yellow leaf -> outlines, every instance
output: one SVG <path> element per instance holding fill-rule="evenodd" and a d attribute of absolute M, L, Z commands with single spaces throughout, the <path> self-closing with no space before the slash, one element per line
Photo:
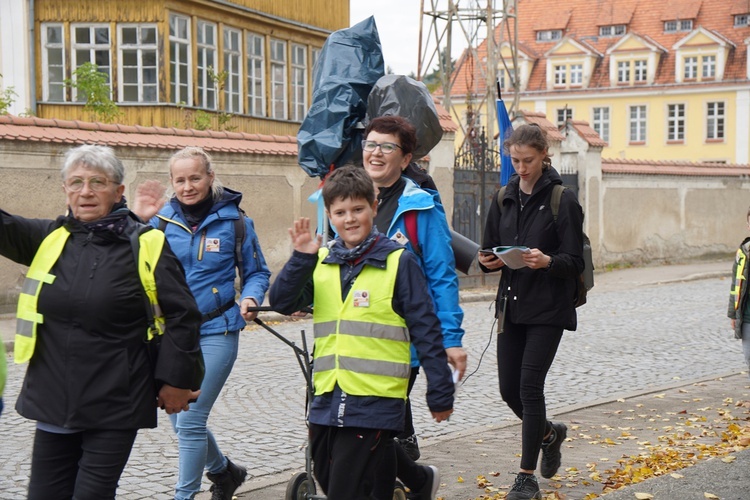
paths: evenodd
<path fill-rule="evenodd" d="M 476 439 L 475 443 L 479 444 L 483 443 L 483 440 L 481 439 L 477 440 Z"/>
<path fill-rule="evenodd" d="M 720 497 L 717 496 L 711 493 L 705 492 L 704 493 L 704 497 L 708 499 L 716 500 L 720 500 Z"/>
<path fill-rule="evenodd" d="M 635 498 L 639 500 L 649 500 L 654 498 L 652 494 L 639 492 L 635 492 Z"/>
<path fill-rule="evenodd" d="M 731 463 L 735 461 L 736 460 L 736 456 L 727 456 L 721 459 L 721 461 L 725 463 Z"/>
<path fill-rule="evenodd" d="M 674 473 L 670 474 L 670 476 L 676 479 L 679 479 L 685 477 L 682 475 L 677 473 Z"/>
<path fill-rule="evenodd" d="M 458 475 L 457 482 L 459 483 L 463 483 L 464 481 L 463 477 L 459 476 Z"/>
<path fill-rule="evenodd" d="M 666 396 L 665 395 L 663 392 L 662 394 L 658 394 L 653 396 L 655 398 L 662 399 Z"/>

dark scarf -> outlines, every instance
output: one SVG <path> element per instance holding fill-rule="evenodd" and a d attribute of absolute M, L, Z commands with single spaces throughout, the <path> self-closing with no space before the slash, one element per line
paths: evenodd
<path fill-rule="evenodd" d="M 331 254 L 343 261 L 348 263 L 352 263 L 356 261 L 364 255 L 370 249 L 377 239 L 379 233 L 376 226 L 373 225 L 370 233 L 360 244 L 355 247 L 350 249 L 346 247 L 343 241 L 340 237 L 335 239 L 330 249 Z"/>
<path fill-rule="evenodd" d="M 394 184 L 388 187 L 380 187 L 378 195 L 378 208 L 377 213 L 374 219 L 374 224 L 379 227 L 383 228 L 387 232 L 391 225 L 394 216 L 397 210 L 399 200 L 406 186 L 406 181 L 401 176 Z"/>
<path fill-rule="evenodd" d="M 179 205 L 185 217 L 186 221 L 191 228 L 195 228 L 200 225 L 207 216 L 214 205 L 213 195 L 210 191 L 209 194 L 204 200 L 192 205 L 186 205 L 178 200 Z"/>
<path fill-rule="evenodd" d="M 110 213 L 98 220 L 89 222 L 81 222 L 82 226 L 87 230 L 91 232 L 103 232 L 108 231 L 121 236 L 127 224 L 129 211 L 123 196 L 121 201 L 114 204 Z"/>

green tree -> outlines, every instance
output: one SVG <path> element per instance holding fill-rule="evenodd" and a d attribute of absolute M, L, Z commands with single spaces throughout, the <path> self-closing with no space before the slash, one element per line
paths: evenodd
<path fill-rule="evenodd" d="M 425 74 L 422 80 L 430 92 L 433 92 L 442 85 L 442 75 L 444 70 L 449 78 L 455 66 L 455 61 L 450 58 L 447 47 L 439 52 L 440 62 L 432 72 Z"/>
<path fill-rule="evenodd" d="M 111 98 L 111 87 L 107 81 L 107 75 L 99 71 L 97 65 L 87 62 L 78 67 L 73 73 L 73 78 L 64 80 L 65 85 L 71 88 L 75 88 L 79 94 L 86 97 L 86 102 L 84 109 L 94 115 L 94 119 L 107 123 L 112 123 L 121 117 L 123 113 Z"/>
<path fill-rule="evenodd" d="M 8 110 L 19 95 L 15 92 L 13 85 L 3 90 L 0 90 L 0 115 L 4 115 L 8 114 Z M 0 74 L 0 78 L 2 78 L 2 74 Z"/>

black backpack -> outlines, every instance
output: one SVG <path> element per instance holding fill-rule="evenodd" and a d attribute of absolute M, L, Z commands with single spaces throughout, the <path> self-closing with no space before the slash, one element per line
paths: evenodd
<path fill-rule="evenodd" d="M 594 269 L 592 252 L 590 240 L 584 231 L 583 236 L 583 248 L 584 270 L 578 277 L 576 285 L 576 294 L 574 298 L 574 305 L 576 308 L 584 305 L 587 301 L 587 292 L 594 287 Z M 559 184 L 553 186 L 550 202 L 554 222 L 556 223 L 558 215 L 562 193 L 567 188 Z M 503 186 L 498 192 L 496 201 L 502 215 L 502 202 L 507 186 Z"/>

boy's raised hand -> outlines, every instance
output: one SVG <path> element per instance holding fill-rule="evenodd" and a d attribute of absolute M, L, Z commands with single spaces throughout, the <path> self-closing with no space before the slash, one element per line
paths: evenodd
<path fill-rule="evenodd" d="M 303 217 L 293 222 L 293 228 L 289 228 L 289 234 L 290 234 L 294 250 L 302 253 L 313 254 L 317 254 L 321 244 L 322 239 L 322 235 L 313 236 L 310 230 L 310 219 Z"/>

